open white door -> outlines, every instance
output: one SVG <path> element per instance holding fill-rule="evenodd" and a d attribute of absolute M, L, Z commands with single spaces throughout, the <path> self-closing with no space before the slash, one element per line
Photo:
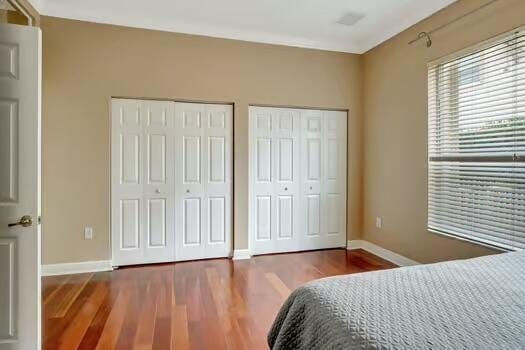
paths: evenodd
<path fill-rule="evenodd" d="M 4 24 L 0 24 L 0 31 L 0 349 L 5 350 L 40 349 L 41 336 L 40 297 L 40 227 L 38 218 L 40 214 L 40 83 L 41 65 L 40 32 L 39 28 Z"/>

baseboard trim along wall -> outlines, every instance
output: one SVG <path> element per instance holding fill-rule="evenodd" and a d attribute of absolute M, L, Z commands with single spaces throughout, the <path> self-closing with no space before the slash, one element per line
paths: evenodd
<path fill-rule="evenodd" d="M 113 268 L 111 260 L 106 260 L 104 261 L 90 261 L 71 263 L 50 264 L 42 265 L 42 276 L 49 276 L 71 274 L 94 272 L 109 271 L 113 270 Z"/>
<path fill-rule="evenodd" d="M 232 260 L 243 260 L 250 259 L 251 257 L 249 249 L 240 249 L 238 250 L 234 250 Z"/>
<path fill-rule="evenodd" d="M 48 276 L 83 273 L 107 271 L 112 271 L 113 268 L 111 260 L 105 260 L 101 261 L 91 261 L 71 263 L 51 264 L 42 265 L 42 276 Z M 364 240 L 351 240 L 347 242 L 347 250 L 359 249 L 363 249 L 395 264 L 401 266 L 407 266 L 418 265 L 419 263 L 413 260 Z M 250 251 L 249 249 L 234 250 L 232 260 L 245 260 L 251 258 Z"/>
<path fill-rule="evenodd" d="M 389 250 L 364 240 L 351 240 L 347 242 L 347 250 L 361 249 L 365 250 L 369 252 L 393 263 L 400 266 L 408 266 L 419 265 L 420 263 Z"/>

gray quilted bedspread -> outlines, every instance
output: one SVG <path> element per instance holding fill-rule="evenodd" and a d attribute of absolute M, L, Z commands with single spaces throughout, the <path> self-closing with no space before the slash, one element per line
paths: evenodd
<path fill-rule="evenodd" d="M 304 285 L 293 292 L 282 307 L 269 333 L 268 340 L 271 349 L 525 349 L 525 252 L 515 252 L 479 258 L 350 275 L 326 278 Z"/>

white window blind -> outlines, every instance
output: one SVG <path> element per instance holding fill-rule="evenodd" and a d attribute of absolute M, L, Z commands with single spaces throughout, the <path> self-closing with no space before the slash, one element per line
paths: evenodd
<path fill-rule="evenodd" d="M 428 226 L 430 231 L 456 236 L 501 248 L 515 250 L 525 248 L 525 32 L 523 28 L 504 35 L 457 55 L 431 63 L 428 70 L 429 98 L 428 150 L 429 156 L 428 201 Z"/>

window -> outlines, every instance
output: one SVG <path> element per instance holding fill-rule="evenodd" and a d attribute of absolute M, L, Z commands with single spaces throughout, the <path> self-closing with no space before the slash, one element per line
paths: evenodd
<path fill-rule="evenodd" d="M 525 249 L 525 28 L 506 34 L 460 54 L 431 63 L 428 71 L 429 101 L 428 150 L 429 155 L 428 192 L 428 227 L 430 231 L 453 236 L 500 248 L 512 250 Z"/>

